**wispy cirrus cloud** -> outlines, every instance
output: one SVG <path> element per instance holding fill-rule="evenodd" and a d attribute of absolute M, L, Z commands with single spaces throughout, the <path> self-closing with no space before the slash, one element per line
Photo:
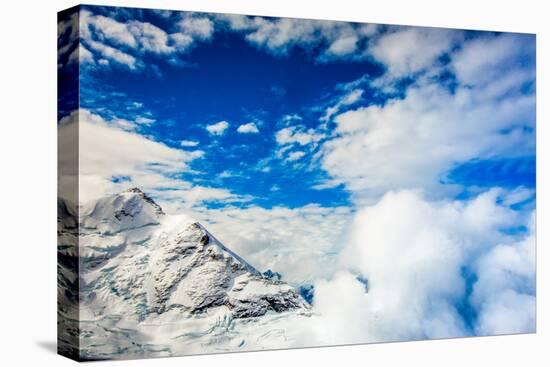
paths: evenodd
<path fill-rule="evenodd" d="M 199 145 L 199 143 L 198 141 L 190 140 L 182 140 L 180 143 L 181 146 L 184 147 L 195 147 Z"/>
<path fill-rule="evenodd" d="M 321 141 L 325 136 L 311 128 L 309 129 L 302 125 L 293 125 L 295 126 L 290 126 L 277 131 L 275 135 L 276 141 L 279 145 L 295 144 L 303 146 Z"/>
<path fill-rule="evenodd" d="M 358 102 L 361 98 L 364 92 L 362 89 L 353 89 L 342 96 L 338 97 L 336 103 L 327 107 L 324 114 L 320 120 L 326 122 L 330 120 L 334 115 L 340 111 L 342 107 L 349 106 L 354 104 Z"/>

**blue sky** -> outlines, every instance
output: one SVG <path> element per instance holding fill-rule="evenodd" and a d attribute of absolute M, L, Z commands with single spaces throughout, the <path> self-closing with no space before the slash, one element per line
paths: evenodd
<path fill-rule="evenodd" d="M 536 194 L 535 35 L 324 21 L 83 6 L 78 17 L 69 15 L 60 24 L 59 52 L 60 92 L 59 125 L 63 128 L 79 121 L 80 201 L 86 201 L 137 186 L 152 195 L 168 213 L 187 213 L 206 224 L 220 240 L 260 269 L 277 271 L 293 285 L 315 284 L 315 299 L 325 299 L 319 309 L 348 325 L 352 314 L 359 329 L 359 341 L 372 333 L 377 341 L 532 331 L 534 327 L 534 217 Z M 321 295 L 338 292 L 350 298 L 350 304 L 333 304 Z M 71 78 L 80 73 L 79 110 Z M 368 299 L 364 305 L 364 285 L 356 284 L 358 277 L 369 281 Z M 372 328 L 372 318 L 389 323 L 377 331 Z M 418 307 L 411 311 L 408 299 Z M 410 279 L 420 279 L 411 288 Z"/>
<path fill-rule="evenodd" d="M 312 203 L 328 206 L 350 205 L 350 188 L 337 182 L 322 190 L 314 188 L 332 177 L 319 163 L 319 145 L 334 132 L 335 124 L 332 119 L 322 120 L 329 106 L 334 106 L 349 90 L 349 83 L 356 83 L 361 97 L 349 104 L 340 106 L 337 112 L 376 105 L 383 106 L 390 101 L 402 98 L 408 87 L 415 82 L 413 72 L 392 80 L 390 94 L 372 85 L 389 68 L 372 56 L 327 57 L 324 43 L 312 41 L 303 45 L 292 39 L 290 46 L 259 45 L 247 41 L 247 35 L 233 29 L 214 16 L 210 18 L 211 26 L 208 36 L 195 41 L 185 52 L 166 55 L 139 51 L 138 66 L 132 68 L 111 61 L 107 67 L 85 64 L 81 66 L 80 106 L 108 119 L 121 118 L 131 121 L 141 121 L 137 131 L 175 149 L 200 150 L 207 153 L 190 163 L 193 172 L 179 172 L 181 178 L 192 183 L 227 189 L 237 194 L 255 197 L 252 203 L 265 207 L 280 205 L 293 208 Z M 469 186 L 534 187 L 534 149 L 516 157 L 493 157 L 487 160 L 473 156 L 465 162 L 453 162 L 451 170 L 438 172 L 441 181 Z M 84 7 L 93 17 L 104 16 L 121 23 L 137 21 L 154 25 L 169 32 L 182 17 L 193 17 L 193 14 L 171 13 L 160 14 L 156 11 L 94 7 Z M 276 138 L 277 131 L 289 126 L 297 126 L 304 131 L 318 128 L 324 121 L 326 125 L 321 138 L 305 151 L 300 145 L 288 148 L 288 153 L 296 152 L 289 160 L 273 158 L 281 148 Z M 127 50 L 114 36 L 107 37 L 99 26 L 91 26 L 90 38 L 94 41 L 108 39 L 106 43 Z M 456 75 L 443 69 L 436 77 L 439 85 L 453 92 L 456 87 Z M 205 127 L 222 121 L 228 122 L 228 128 L 218 135 L 210 133 Z M 460 37 L 469 40 L 499 35 L 464 31 Z M 253 123 L 259 133 L 238 133 L 238 126 Z M 520 87 L 520 93 L 533 94 L 533 80 L 527 80 Z M 433 60 L 444 65 L 451 63 L 448 53 L 442 52 Z M 528 66 L 534 62 L 527 55 L 519 55 L 518 64 Z M 532 44 L 533 36 L 520 36 L 521 43 Z M 378 27 L 381 35 L 395 31 L 387 27 Z M 525 121 L 524 129 L 532 128 L 532 121 Z M 182 140 L 193 146 L 181 147 Z M 102 52 L 94 51 L 96 59 Z M 114 176 L 115 181 L 125 177 Z M 211 202 L 207 205 L 224 205 Z"/>
<path fill-rule="evenodd" d="M 286 126 L 285 117 L 292 116 L 307 128 L 315 128 L 324 112 L 323 107 L 330 105 L 339 94 L 338 83 L 355 80 L 365 76 L 376 76 L 382 74 L 382 67 L 376 63 L 367 61 L 355 62 L 340 60 L 333 62 L 317 62 L 311 54 L 315 50 L 294 49 L 287 55 L 273 55 L 248 44 L 241 35 L 230 32 L 219 32 L 208 42 L 198 44 L 190 53 L 178 57 L 177 64 L 153 57 L 144 57 L 145 71 L 135 72 L 122 68 L 84 69 L 81 78 L 81 107 L 94 111 L 108 118 L 114 115 L 132 120 L 141 117 L 155 120 L 154 124 L 140 127 L 140 133 L 150 135 L 169 146 L 180 149 L 183 139 L 198 143 L 197 147 L 208 151 L 204 158 L 193 162 L 191 166 L 201 174 L 181 174 L 185 179 L 210 186 L 229 188 L 236 193 L 254 196 L 258 205 L 269 207 L 276 205 L 295 207 L 311 203 L 332 206 L 349 204 L 349 194 L 341 187 L 319 191 L 310 187 L 327 177 L 326 172 L 299 162 L 294 165 L 271 159 L 277 147 L 275 133 Z M 171 22 L 146 11 L 129 15 L 147 22 L 154 22 L 161 27 L 169 27 Z M 204 127 L 220 121 L 228 121 L 230 127 L 220 136 L 213 136 Z M 245 134 L 237 132 L 238 125 L 254 122 L 260 132 Z M 270 171 L 258 173 L 262 159 L 269 165 Z M 105 10 L 94 8 L 95 13 L 110 13 L 111 9 Z M 112 83 L 114 74 L 116 79 L 116 86 Z M 219 178 L 223 172 L 229 177 Z"/>
<path fill-rule="evenodd" d="M 203 155 L 189 163 L 187 169 L 169 175 L 197 185 L 225 189 L 250 199 L 245 205 L 300 207 L 310 203 L 326 206 L 353 205 L 352 196 L 379 196 L 382 192 L 377 186 L 354 190 L 349 177 L 339 178 L 321 162 L 328 157 L 322 144 L 338 134 L 337 117 L 347 111 L 387 104 L 404 98 L 408 89 L 418 81 L 414 77 L 429 70 L 429 65 L 420 65 L 427 70 L 398 70 L 396 76 L 388 77 L 394 71 L 384 61 L 392 54 L 360 52 L 359 47 L 376 38 L 395 35 L 401 28 L 379 26 L 375 30 L 358 29 L 363 25 L 333 22 L 313 24 L 313 30 L 305 31 L 305 41 L 287 35 L 287 39 L 273 45 L 259 37 L 257 42 L 251 41 L 262 29 L 255 25 L 244 26 L 222 15 L 214 15 L 84 6 L 81 27 L 89 18 L 81 45 L 91 58 L 81 57 L 80 92 L 80 107 L 101 116 L 106 120 L 123 119 L 134 123 L 133 131 L 175 149 L 200 150 Z M 432 178 L 441 182 L 463 186 L 454 190 L 457 197 L 472 187 L 535 187 L 534 143 L 518 154 L 490 155 L 489 160 L 472 154 L 462 161 L 453 159 Z M 452 94 L 456 93 L 457 77 L 450 67 L 452 53 L 459 49 L 461 42 L 500 37 L 497 33 L 449 31 L 426 41 L 447 43 L 429 61 L 439 69 L 429 81 Z M 153 25 L 154 29 L 171 35 L 183 19 L 206 19 L 206 23 L 188 21 L 188 24 L 203 28 L 198 31 L 188 27 L 187 32 L 193 38 L 183 51 L 167 51 L 152 43 L 157 42 L 166 48 L 175 47 L 176 42 L 145 34 L 141 28 L 143 40 L 152 37 L 140 46 L 135 41 L 138 37 L 131 27 L 132 22 Z M 349 27 L 339 32 L 362 32 L 368 36 L 355 35 L 355 50 L 340 49 L 339 53 L 328 53 L 337 42 L 328 45 L 333 29 Z M 277 140 L 277 133 L 288 126 L 315 138 L 313 143 L 284 145 Z M 133 58 L 131 66 L 103 53 L 106 45 Z M 533 53 L 517 54 L 517 68 L 526 70 L 534 66 Z M 534 79 L 527 77 L 514 93 L 533 95 Z M 530 116 L 519 124 L 515 121 L 502 129 L 534 129 Z M 514 41 L 531 48 L 534 36 L 518 35 Z M 209 132 L 206 127 L 225 121 L 228 127 L 218 134 Z M 119 31 L 108 31 L 114 25 L 126 24 L 129 38 Z M 123 175 L 112 175 L 114 182 L 132 181 Z M 254 132 L 240 133 L 238 127 L 247 124 Z M 214 206 L 224 205 L 223 201 L 213 200 L 202 204 Z M 349 103 L 341 103 L 351 92 L 357 92 Z M 330 106 L 338 108 L 325 120 Z M 275 18 L 253 18 L 275 23 Z M 362 160 L 361 156 L 349 156 L 350 160 Z M 413 63 L 398 68 L 417 68 Z M 413 186 L 400 184 L 392 189 Z M 385 81 L 386 85 L 380 85 L 375 81 Z M 178 187 L 163 187 L 168 190 Z"/>

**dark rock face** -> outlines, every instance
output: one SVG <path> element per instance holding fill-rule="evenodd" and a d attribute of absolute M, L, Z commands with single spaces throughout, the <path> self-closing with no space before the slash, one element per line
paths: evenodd
<path fill-rule="evenodd" d="M 233 301 L 235 300 L 230 300 L 229 304 L 232 309 L 235 318 L 242 318 L 257 317 L 265 315 L 268 311 L 279 312 L 283 312 L 304 307 L 304 301 L 300 295 L 294 290 L 287 290 L 287 291 L 275 294 L 268 294 L 260 295 L 255 298 Z"/>
<path fill-rule="evenodd" d="M 246 264 L 225 251 L 198 223 L 192 223 L 173 240 L 166 241 L 161 247 L 161 254 L 156 263 L 154 277 L 155 281 L 156 307 L 158 313 L 176 305 L 194 314 L 204 312 L 211 308 L 225 305 L 232 310 L 233 315 L 238 318 L 262 316 L 269 311 L 282 312 L 306 306 L 299 293 L 283 282 L 266 278 L 249 271 Z M 185 292 L 185 297 L 172 295 L 179 290 Z M 247 292 L 246 299 L 240 296 Z M 250 294 L 247 289 L 254 289 Z"/>
<path fill-rule="evenodd" d="M 156 213 L 159 215 L 165 215 L 165 214 L 162 209 L 153 199 L 138 188 L 134 187 L 127 190 L 126 192 L 130 193 L 134 193 L 141 197 L 144 201 L 150 205 L 155 208 Z"/>

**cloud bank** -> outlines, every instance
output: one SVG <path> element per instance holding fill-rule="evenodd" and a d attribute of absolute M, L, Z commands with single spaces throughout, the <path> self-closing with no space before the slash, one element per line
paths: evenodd
<path fill-rule="evenodd" d="M 155 197 L 167 212 L 182 211 L 214 201 L 223 201 L 227 203 L 249 201 L 249 197 L 235 194 L 226 189 L 197 185 L 177 177 L 183 173 L 194 173 L 189 164 L 204 157 L 205 152 L 201 150 L 184 150 L 170 147 L 138 132 L 139 122 L 114 118 L 108 120 L 99 115 L 81 108 L 62 119 L 59 126 L 60 139 L 67 144 L 73 144 L 72 139 L 75 135 L 74 130 L 78 125 L 79 143 L 60 150 L 66 157 L 60 157 L 60 164 L 70 165 L 72 155 L 79 153 L 79 173 L 80 201 L 83 202 L 119 192 L 131 187 L 138 186 Z M 195 145 L 183 144 L 188 148 Z"/>
<path fill-rule="evenodd" d="M 412 191 L 389 192 L 378 202 L 359 211 L 354 220 L 349 243 L 343 251 L 341 261 L 349 270 L 338 273 L 331 279 L 316 283 L 314 308 L 319 314 L 318 327 L 322 335 L 335 335 L 333 342 L 352 342 L 408 340 L 533 332 L 535 328 L 535 268 L 534 213 L 524 218 L 518 218 L 519 213 L 501 204 L 501 200 L 507 196 L 507 191 L 490 190 L 469 201 L 427 201 L 420 193 Z M 505 234 L 501 230 L 522 222 L 528 225 L 527 233 Z M 368 294 L 362 283 L 358 281 L 356 273 L 368 280 Z"/>
<path fill-rule="evenodd" d="M 535 147 L 535 94 L 527 89 L 534 81 L 533 61 L 525 56 L 534 45 L 529 41 L 522 47 L 517 47 L 518 38 L 510 36 L 492 36 L 465 42 L 453 55 L 453 59 L 448 67 L 457 74 L 458 85 L 424 74 L 404 90 L 404 97 L 390 97 L 383 105 L 373 104 L 348 110 L 333 117 L 336 127 L 334 137 L 322 144 L 321 165 L 330 174 L 335 182 L 342 183 L 355 195 L 356 200 L 371 202 L 389 190 L 416 188 L 423 188 L 446 196 L 453 188 L 448 184 L 446 174 L 459 164 L 473 160 L 483 160 L 496 158 L 533 156 Z M 400 57 L 387 59 L 389 74 L 395 68 L 402 68 Z M 484 78 L 491 73 L 498 73 L 499 77 Z M 392 85 L 383 76 L 381 80 Z M 478 52 L 480 47 L 484 49 L 483 53 Z"/>

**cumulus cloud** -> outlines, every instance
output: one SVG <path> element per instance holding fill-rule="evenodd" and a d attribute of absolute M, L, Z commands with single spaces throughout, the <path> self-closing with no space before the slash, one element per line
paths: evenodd
<path fill-rule="evenodd" d="M 189 151 L 173 148 L 136 132 L 136 122 L 116 118 L 108 119 L 85 109 L 79 109 L 61 120 L 59 130 L 61 146 L 69 145 L 64 149 L 60 147 L 60 164 L 70 168 L 74 154 L 79 154 L 79 171 L 80 201 L 84 202 L 121 191 L 133 186 L 138 186 L 155 197 L 168 212 L 180 211 L 201 205 L 205 202 L 212 201 L 236 202 L 249 201 L 251 197 L 235 194 L 226 189 L 195 185 L 185 180 L 174 178 L 174 173 L 193 172 L 190 165 L 193 161 L 204 156 L 204 152 L 200 150 Z M 72 143 L 77 125 L 78 127 L 79 141 L 77 146 Z"/>
<path fill-rule="evenodd" d="M 137 69 L 137 61 L 135 57 L 129 54 L 107 45 L 93 40 L 89 40 L 89 41 L 85 43 L 101 57 L 108 60 L 112 61 L 116 63 L 127 67 L 132 70 Z M 87 62 L 89 62 L 89 56 Z"/>
<path fill-rule="evenodd" d="M 74 62 L 79 61 L 76 59 L 78 59 L 83 63 L 94 63 L 94 58 L 92 53 L 85 47 L 81 44 L 79 45 L 78 54 L 76 58 L 75 56 Z"/>
<path fill-rule="evenodd" d="M 287 162 L 292 162 L 297 161 L 306 155 L 306 152 L 313 152 L 319 144 L 319 142 L 326 138 L 326 135 L 313 128 L 309 128 L 309 129 L 302 125 L 292 125 L 276 131 L 275 138 L 278 147 L 275 152 L 275 158 L 282 158 Z M 291 151 L 295 147 L 300 147 L 300 150 Z M 292 118 L 289 122 L 293 120 Z"/>
<path fill-rule="evenodd" d="M 156 25 L 148 22 L 132 19 L 122 21 L 112 17 L 95 14 L 88 10 L 81 10 L 80 15 L 80 34 L 82 43 L 92 51 L 92 55 L 86 54 L 87 58 L 82 61 L 87 64 L 101 65 L 108 66 L 113 62 L 118 65 L 125 66 L 132 70 L 142 69 L 144 65 L 142 61 L 143 55 L 147 54 L 163 56 L 181 54 L 185 53 L 197 43 L 210 40 L 214 30 L 214 23 L 207 17 L 193 13 L 185 13 L 179 21 L 175 32 L 171 32 Z"/>
<path fill-rule="evenodd" d="M 210 134 L 220 136 L 224 134 L 226 130 L 229 126 L 229 123 L 226 121 L 222 121 L 209 125 L 206 126 L 206 129 Z"/>
<path fill-rule="evenodd" d="M 462 32 L 458 31 L 442 29 L 417 27 L 396 27 L 394 31 L 391 31 L 380 36 L 369 49 L 370 54 L 386 66 L 390 75 L 396 77 L 407 76 L 434 66 L 434 64 L 438 57 L 450 51 L 453 46 L 464 37 Z"/>
<path fill-rule="evenodd" d="M 481 335 L 491 335 L 535 332 L 536 324 L 536 292 L 535 288 L 536 276 L 536 261 L 535 216 L 533 212 L 528 226 L 529 234 L 526 238 L 516 242 L 499 244 L 478 259 L 474 265 L 479 279 L 474 285 L 472 297 L 472 302 L 479 312 L 478 322 L 476 326 L 476 334 Z"/>
<path fill-rule="evenodd" d="M 504 34 L 497 37 L 491 36 L 486 36 L 467 41 L 462 46 L 453 56 L 451 64 L 452 69 L 460 83 L 470 86 L 483 86 L 488 84 L 506 88 L 512 88 L 529 78 L 534 78 L 534 70 L 535 38 L 528 35 Z"/>
<path fill-rule="evenodd" d="M 305 152 L 301 151 L 292 151 L 294 152 L 290 152 L 287 157 L 286 160 L 290 162 L 296 161 L 302 158 L 305 154 Z"/>
<path fill-rule="evenodd" d="M 374 315 L 368 313 L 369 305 L 369 297 L 365 290 L 365 286 L 359 282 L 355 276 L 347 271 L 339 271 L 329 280 L 320 280 L 315 285 L 315 294 L 313 308 L 316 314 L 308 325 L 302 325 L 309 329 L 314 338 L 324 345 L 331 345 L 361 343 L 372 341 L 384 341 L 385 339 L 375 339 L 372 323 L 377 321 Z"/>
<path fill-rule="evenodd" d="M 214 24 L 212 20 L 205 16 L 191 15 L 186 15 L 178 24 L 178 26 L 183 33 L 202 40 L 207 40 L 211 38 L 213 34 L 214 30 Z"/>
<path fill-rule="evenodd" d="M 287 161 L 292 162 L 296 161 L 303 157 L 306 153 L 299 150 L 297 150 L 297 151 L 289 153 L 287 158 L 286 159 Z"/>
<path fill-rule="evenodd" d="M 296 144 L 302 146 L 318 142 L 326 136 L 317 132 L 313 128 L 308 129 L 301 125 L 297 125 L 295 126 L 290 126 L 277 131 L 275 137 L 276 141 L 279 145 Z"/>
<path fill-rule="evenodd" d="M 248 122 L 250 123 L 243 124 L 238 127 L 237 132 L 246 134 L 255 133 L 259 133 L 259 129 L 258 128 L 254 122 Z"/>
<path fill-rule="evenodd" d="M 88 11 L 81 11 L 80 17 L 82 30 L 81 33 L 84 38 L 88 39 L 92 37 L 91 33 L 95 32 L 98 39 L 110 41 L 116 44 L 132 47 L 136 47 L 138 43 L 135 36 L 129 30 L 127 24 L 115 20 L 109 17 L 98 15 L 94 15 Z"/>
<path fill-rule="evenodd" d="M 316 47 L 320 49 L 316 57 L 319 62 L 329 62 L 333 60 L 343 58 L 358 59 L 367 58 L 364 48 L 367 39 L 376 33 L 376 28 L 365 25 L 342 22 L 319 20 L 312 20 L 285 18 L 275 18 L 255 17 L 236 15 L 218 15 L 217 20 L 225 23 L 230 30 L 242 33 L 247 41 L 257 47 L 278 55 L 286 55 L 295 47 L 300 47 L 311 51 Z"/>
<path fill-rule="evenodd" d="M 287 55 L 292 49 L 299 47 L 313 53 L 318 62 L 330 62 L 341 59 L 356 61 L 374 59 L 383 64 L 393 78 L 406 77 L 430 67 L 441 56 L 449 52 L 465 37 L 462 31 L 420 27 L 386 27 L 373 24 L 359 24 L 346 22 L 284 18 L 271 18 L 234 15 L 219 15 L 214 19 L 226 25 L 226 29 L 242 34 L 249 43 L 259 48 L 276 55 Z"/>
<path fill-rule="evenodd" d="M 149 52 L 155 54 L 169 54 L 175 52 L 174 47 L 169 44 L 169 35 L 162 29 L 150 23 L 136 21 L 132 21 L 127 24 L 129 32 L 138 40 L 141 51 Z"/>
<path fill-rule="evenodd" d="M 407 340 L 464 336 L 478 334 L 529 332 L 534 331 L 534 230 L 531 226 L 528 235 L 506 235 L 500 230 L 518 223 L 518 213 L 501 204 L 501 199 L 508 194 L 501 190 L 490 190 L 469 201 L 427 201 L 420 193 L 412 191 L 390 192 L 374 205 L 361 209 L 354 218 L 348 244 L 342 253 L 341 264 L 349 269 L 335 274 L 332 279 L 316 282 L 314 309 L 320 315 L 315 327 L 317 332 L 328 337 L 334 335 L 332 342 L 353 342 Z M 465 270 L 474 273 L 477 277 L 470 295 Z M 357 273 L 368 280 L 368 293 L 357 277 Z M 475 315 L 471 321 L 464 313 L 465 306 Z"/>
<path fill-rule="evenodd" d="M 357 199 L 376 198 L 388 190 L 419 187 L 432 189 L 434 194 L 453 188 L 439 184 L 446 181 L 446 174 L 455 166 L 473 159 L 489 159 L 497 157 L 516 157 L 534 154 L 535 96 L 533 92 L 525 92 L 523 85 L 533 80 L 533 75 L 524 74 L 522 78 L 498 88 L 493 84 L 481 85 L 474 88 L 460 85 L 453 90 L 436 81 L 422 79 L 408 87 L 403 98 L 390 99 L 383 105 L 373 105 L 361 107 L 338 114 L 333 118 L 337 125 L 335 138 L 322 143 L 322 166 L 334 179 L 345 184 Z M 506 80 L 513 71 L 501 70 L 500 78 Z M 468 48 L 466 44 L 461 52 Z"/>

